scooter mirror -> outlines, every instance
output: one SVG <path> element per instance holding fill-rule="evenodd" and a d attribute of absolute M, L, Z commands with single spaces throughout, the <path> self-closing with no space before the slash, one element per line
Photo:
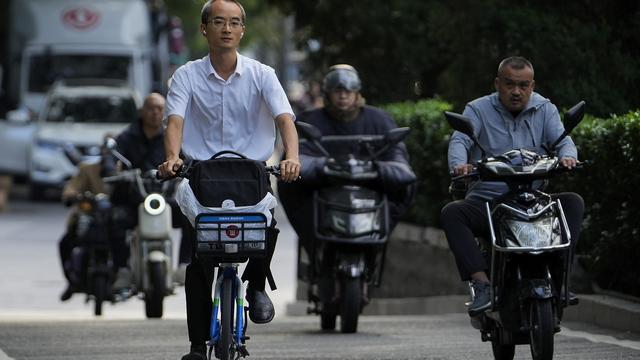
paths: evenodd
<path fill-rule="evenodd" d="M 117 144 L 116 140 L 110 137 L 106 137 L 104 141 L 104 144 L 107 149 L 112 150 L 116 149 L 117 148 Z"/>
<path fill-rule="evenodd" d="M 117 150 L 117 144 L 116 140 L 111 137 L 106 137 L 104 141 L 104 146 L 108 149 L 110 153 L 114 156 L 120 161 L 121 161 L 126 168 L 131 169 L 132 167 L 132 163 L 123 155 Z"/>
<path fill-rule="evenodd" d="M 406 127 L 402 127 L 400 128 L 396 128 L 392 129 L 384 135 L 384 137 L 385 141 L 389 143 L 394 144 L 398 143 L 402 141 L 407 137 L 410 132 L 410 128 Z"/>
<path fill-rule="evenodd" d="M 468 118 L 460 114 L 455 113 L 446 111 L 445 110 L 444 114 L 447 121 L 451 127 L 455 130 L 465 134 L 471 138 L 474 143 L 480 150 L 484 159 L 487 153 L 485 149 L 480 145 L 477 138 L 474 133 L 474 129 L 472 121 Z"/>
<path fill-rule="evenodd" d="M 572 130 L 580 123 L 583 118 L 584 114 L 585 101 L 581 101 L 575 105 L 567 111 L 564 115 L 564 127 L 565 129 L 561 136 L 547 148 L 547 151 L 551 152 L 555 151 L 555 147 L 566 137 L 567 137 Z"/>
<path fill-rule="evenodd" d="M 564 115 L 564 122 L 565 132 L 569 133 L 580 123 L 584 115 L 585 101 L 581 101 L 575 105 L 567 111 Z"/>
<path fill-rule="evenodd" d="M 470 119 L 462 115 L 456 113 L 445 111 L 444 114 L 447 121 L 452 128 L 457 131 L 461 132 L 465 134 L 471 138 L 475 138 L 473 125 Z"/>
<path fill-rule="evenodd" d="M 300 121 L 296 121 L 295 124 L 298 131 L 303 137 L 311 141 L 318 141 L 321 139 L 322 135 L 321 131 L 316 127 L 310 124 Z"/>

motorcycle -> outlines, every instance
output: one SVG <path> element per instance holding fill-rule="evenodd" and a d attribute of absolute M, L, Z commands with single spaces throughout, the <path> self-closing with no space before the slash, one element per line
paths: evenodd
<path fill-rule="evenodd" d="M 72 250 L 70 258 L 64 265 L 69 275 L 69 280 L 76 292 L 83 292 L 87 294 L 87 301 L 93 300 L 95 304 L 94 313 L 97 317 L 102 315 L 103 301 L 113 300 L 112 295 L 111 285 L 114 278 L 112 257 L 110 244 L 108 236 L 108 228 L 111 217 L 112 207 L 108 195 L 100 193 L 96 194 L 85 192 L 68 201 L 66 205 L 76 204 L 77 210 L 77 220 L 73 229 L 77 243 Z"/>
<path fill-rule="evenodd" d="M 323 171 L 329 186 L 313 191 L 313 228 L 314 234 L 313 249 L 308 256 L 309 266 L 298 275 L 310 284 L 308 298 L 313 305 L 308 312 L 320 315 L 322 330 L 335 330 L 337 316 L 340 315 L 341 330 L 344 334 L 357 332 L 358 319 L 363 307 L 369 303 L 369 285 L 379 286 L 382 277 L 386 246 L 389 234 L 389 212 L 387 198 L 376 184 L 378 176 L 374 162 L 392 146 L 402 141 L 409 134 L 409 128 L 396 128 L 383 135 L 346 135 L 322 136 L 319 129 L 307 123 L 296 122 L 297 130 L 306 140 L 311 142 L 329 159 Z M 329 151 L 332 144 L 348 144 L 358 150 L 347 154 Z M 305 269 L 304 255 L 299 257 L 299 269 Z"/>
<path fill-rule="evenodd" d="M 569 306 L 569 276 L 571 260 L 571 236 L 561 201 L 542 191 L 539 186 L 554 176 L 567 170 L 561 166 L 555 148 L 582 119 L 584 112 L 584 100 L 566 112 L 564 116 L 565 132 L 551 145 L 545 147 L 546 155 L 527 149 L 516 149 L 497 156 L 488 156 L 474 135 L 474 128 L 470 119 L 455 113 L 445 112 L 445 116 L 452 128 L 469 136 L 481 151 L 482 157 L 472 174 L 457 176 L 454 181 L 473 179 L 504 182 L 508 185 L 508 193 L 492 203 L 485 203 L 491 237 L 478 239 L 480 246 L 490 265 L 492 307 L 487 311 L 471 318 L 472 327 L 480 330 L 482 341 L 491 341 L 495 360 L 513 359 L 516 345 L 529 343 L 533 360 L 548 360 L 553 358 L 554 334 L 559 332 L 564 308 Z M 474 290 L 470 286 L 472 298 Z"/>
<path fill-rule="evenodd" d="M 127 241 L 130 245 L 130 265 L 132 273 L 132 285 L 129 293 L 120 295 L 127 297 L 139 294 L 145 303 L 145 311 L 147 318 L 161 318 L 163 314 L 163 305 L 164 297 L 174 293 L 173 274 L 173 248 L 171 235 L 172 225 L 172 211 L 167 199 L 173 191 L 172 182 L 162 182 L 156 179 L 156 170 L 151 170 L 144 173 L 139 169 L 133 168 L 130 161 L 116 150 L 117 145 L 114 139 L 108 139 L 106 143 L 108 150 L 127 168 L 116 175 L 102 179 L 107 183 L 126 183 L 134 190 L 135 194 L 143 200 L 138 206 L 138 226 L 127 234 Z"/>

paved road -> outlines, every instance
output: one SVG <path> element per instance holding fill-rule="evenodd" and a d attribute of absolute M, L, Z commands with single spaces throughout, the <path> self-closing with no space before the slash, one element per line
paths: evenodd
<path fill-rule="evenodd" d="M 54 202 L 30 203 L 19 198 L 12 201 L 10 212 L 0 214 L 0 360 L 15 359 L 178 359 L 187 349 L 183 288 L 165 300 L 165 317 L 161 320 L 145 320 L 142 301 L 135 299 L 106 307 L 102 319 L 92 316 L 92 303 L 85 304 L 83 296 L 76 295 L 70 302 L 60 303 L 58 297 L 64 285 L 57 255 L 57 242 L 63 231 L 67 209 Z M 284 317 L 284 306 L 294 298 L 295 246 L 293 235 L 283 216 L 279 214 L 281 234 L 274 261 L 274 273 L 280 289 L 272 294 L 278 315 L 272 324 L 250 327 L 249 349 L 254 359 L 491 359 L 490 345 L 480 342 L 477 332 L 470 328 L 467 317 L 462 314 L 410 317 L 363 317 L 359 333 L 354 335 L 326 334 L 318 331 L 318 319 L 313 317 Z M 557 337 L 556 359 L 640 359 L 640 337 L 635 334 L 617 333 L 579 323 L 570 323 Z M 518 349 L 517 359 L 530 359 L 528 348 L 521 345 Z"/>
<path fill-rule="evenodd" d="M 5 213 L 0 213 L 0 285 L 0 320 L 21 319 L 92 319 L 92 303 L 85 303 L 83 295 L 76 294 L 69 302 L 61 303 L 58 299 L 66 284 L 59 263 L 57 243 L 64 230 L 68 209 L 53 201 L 32 203 L 22 200 L 24 192 L 18 187 L 18 199 L 12 199 L 10 210 Z M 271 294 L 277 312 L 283 314 L 287 303 L 291 302 L 295 297 L 295 273 L 296 243 L 293 231 L 281 210 L 277 210 L 276 214 L 281 232 L 272 264 L 272 269 L 279 289 Z M 104 319 L 144 319 L 144 303 L 140 300 L 133 298 L 126 302 L 113 305 L 108 304 L 104 311 Z M 175 295 L 165 298 L 165 318 L 186 318 L 183 287 L 178 287 Z M 175 255 L 179 244 L 179 231 L 174 234 Z"/>
<path fill-rule="evenodd" d="M 458 359 L 471 359 L 475 360 L 492 359 L 490 344 L 480 342 L 478 334 L 468 326 L 466 315 L 460 314 L 413 317 L 366 317 L 362 319 L 359 333 L 351 335 L 336 333 L 323 333 L 319 331 L 317 319 L 308 317 L 290 318 L 279 318 L 269 325 L 250 326 L 248 346 L 251 356 L 247 359 L 351 359 L 427 359 L 431 360 Z M 178 320 L 146 321 L 142 320 L 100 320 L 96 321 L 0 323 L 0 347 L 4 353 L 4 359 L 29 360 L 61 359 L 70 360 L 82 359 L 107 360 L 178 359 L 187 350 L 185 321 Z M 615 343 L 601 342 L 608 337 L 594 338 L 599 342 L 593 342 L 582 337 L 580 332 L 564 330 L 556 339 L 556 359 L 583 359 L 587 360 L 622 359 L 640 359 L 640 343 L 633 342 L 634 349 L 619 341 Z M 518 346 L 516 359 L 531 359 L 528 347 Z"/>

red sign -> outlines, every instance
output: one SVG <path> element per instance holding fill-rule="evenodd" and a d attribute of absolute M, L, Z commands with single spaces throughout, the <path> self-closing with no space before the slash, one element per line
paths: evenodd
<path fill-rule="evenodd" d="M 238 227 L 234 225 L 228 225 L 225 229 L 225 231 L 226 235 L 230 238 L 235 238 L 239 235 L 240 231 Z"/>
<path fill-rule="evenodd" d="M 91 28 L 96 25 L 99 19 L 99 13 L 90 9 L 83 7 L 75 7 L 67 10 L 63 13 L 62 18 L 63 23 L 68 26 L 78 30 L 87 30 Z"/>

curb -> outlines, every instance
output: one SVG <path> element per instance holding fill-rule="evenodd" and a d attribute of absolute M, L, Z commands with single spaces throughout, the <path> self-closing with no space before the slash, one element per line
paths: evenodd
<path fill-rule="evenodd" d="M 579 294 L 580 304 L 566 308 L 563 320 L 590 323 L 605 328 L 629 332 L 640 333 L 640 303 L 630 301 L 606 295 L 595 295 Z M 465 304 L 470 298 L 466 295 L 448 295 L 417 298 L 400 298 L 372 299 L 371 303 L 364 308 L 363 315 L 429 315 L 451 313 L 467 313 Z M 308 302 L 300 300 L 286 305 L 286 312 L 287 316 L 303 316 L 307 315 Z"/>
<path fill-rule="evenodd" d="M 640 333 L 640 300 L 633 298 L 601 293 L 597 294 L 578 294 L 580 304 L 566 308 L 563 319 L 567 321 L 575 321 L 593 324 L 604 328 Z M 452 313 L 466 313 L 465 302 L 469 301 L 469 295 L 445 295 L 441 296 L 412 297 L 400 298 L 373 298 L 370 304 L 363 309 L 363 315 L 422 315 Z M 400 223 L 393 232 L 393 238 L 420 243 L 440 249 L 449 249 L 442 229 L 430 227 L 423 227 L 412 224 Z M 307 309 L 309 305 L 304 299 L 286 305 L 286 315 L 295 316 L 307 315 Z M 594 287 L 597 292 L 598 287 Z"/>
<path fill-rule="evenodd" d="M 594 324 L 598 326 L 618 330 L 640 333 L 640 303 L 635 302 L 607 295 L 579 294 L 580 303 L 577 306 L 573 306 L 566 309 L 564 320 L 577 321 Z"/>

